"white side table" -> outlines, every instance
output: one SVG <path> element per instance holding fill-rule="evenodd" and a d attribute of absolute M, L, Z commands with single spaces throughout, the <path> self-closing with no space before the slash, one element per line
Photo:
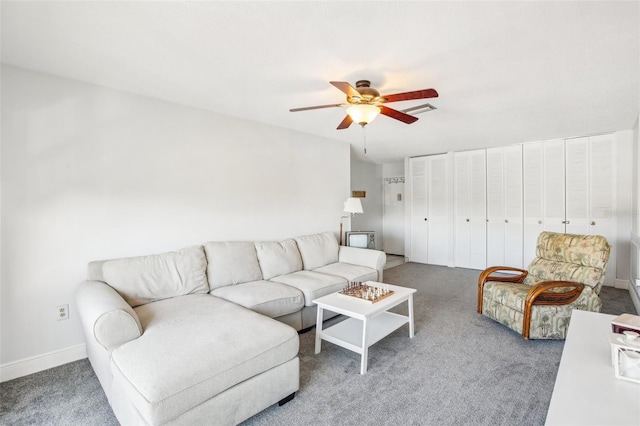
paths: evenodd
<path fill-rule="evenodd" d="M 573 310 L 572 315 L 552 396 L 546 419 L 546 425 L 640 425 L 640 384 L 622 380 L 616 378 L 612 364 L 610 338 L 612 331 L 611 322 L 616 316 L 577 310 Z"/>
<path fill-rule="evenodd" d="M 413 301 L 413 294 L 417 291 L 414 289 L 373 282 L 365 283 L 371 286 L 384 286 L 394 291 L 394 294 L 375 303 L 371 303 L 335 293 L 312 300 L 318 305 L 316 327 L 315 354 L 321 353 L 321 341 L 325 340 L 352 351 L 361 354 L 361 365 L 360 374 L 366 374 L 367 368 L 368 348 L 405 324 L 409 324 L 409 337 L 414 338 Z M 350 317 L 347 319 L 323 330 L 323 313 L 325 309 Z M 408 317 L 387 311 L 392 308 L 406 301 L 408 305 Z"/>

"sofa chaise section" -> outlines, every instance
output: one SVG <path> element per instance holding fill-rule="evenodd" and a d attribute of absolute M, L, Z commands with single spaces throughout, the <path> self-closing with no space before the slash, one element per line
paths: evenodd
<path fill-rule="evenodd" d="M 282 323 L 226 300 L 210 295 L 206 271 L 206 257 L 202 247 L 191 247 L 179 251 L 158 255 L 94 262 L 89 264 L 89 279 L 80 285 L 77 292 L 79 310 L 87 340 L 87 353 L 117 418 L 123 424 L 197 424 L 205 420 L 214 424 L 236 424 L 294 393 L 299 387 L 298 335 L 294 329 Z"/>
<path fill-rule="evenodd" d="M 264 393 L 271 395 L 265 406 L 259 407 L 258 411 L 277 402 L 298 389 L 298 357 L 299 341 L 296 331 L 290 327 L 232 303 L 204 294 L 194 294 L 168 299 L 135 308 L 145 333 L 139 338 L 117 348 L 112 353 L 112 369 L 116 386 L 139 417 L 130 420 L 152 424 L 181 423 L 181 415 L 205 403 L 231 388 L 276 367 L 282 366 L 289 378 L 286 389 L 273 392 L 268 383 L 253 388 L 242 397 L 248 402 Z M 237 423 L 245 419 L 234 410 L 208 402 L 213 405 L 202 417 L 212 424 Z M 243 403 L 235 402 L 235 409 L 241 408 Z M 225 416 L 220 414 L 229 411 Z"/>

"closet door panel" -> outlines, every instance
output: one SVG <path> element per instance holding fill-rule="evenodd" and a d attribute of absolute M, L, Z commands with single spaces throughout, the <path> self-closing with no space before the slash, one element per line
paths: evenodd
<path fill-rule="evenodd" d="M 470 268 L 482 270 L 486 268 L 487 264 L 486 258 L 487 256 L 487 225 L 486 202 L 486 153 L 484 149 L 477 151 L 472 151 L 470 155 L 471 165 L 470 185 L 471 191 L 471 200 L 470 211 L 471 215 L 470 230 Z"/>
<path fill-rule="evenodd" d="M 504 238 L 504 265 L 523 268 L 523 178 L 522 145 L 518 146 L 504 147 L 504 215 L 505 219 Z"/>
<path fill-rule="evenodd" d="M 544 230 L 561 233 L 565 233 L 565 172 L 564 149 L 564 140 L 554 140 L 543 143 L 543 172 L 544 186 L 543 190 L 544 198 L 543 203 L 544 219 L 543 217 Z"/>
<path fill-rule="evenodd" d="M 428 246 L 427 251 L 429 264 L 443 265 L 447 265 L 448 261 L 449 233 L 449 210 L 447 206 L 447 178 L 448 174 L 447 165 L 447 155 L 438 155 L 429 157 L 427 172 L 428 202 Z"/>
<path fill-rule="evenodd" d="M 524 144 L 522 148 L 523 164 L 523 211 L 524 215 L 523 222 L 523 264 L 525 267 L 535 258 L 536 252 L 536 242 L 539 235 L 544 229 L 543 220 L 543 195 L 544 181 L 543 176 L 544 172 L 543 165 L 543 144 L 539 142 Z"/>
<path fill-rule="evenodd" d="M 486 150 L 487 172 L 487 187 L 486 191 L 487 195 L 486 199 L 487 205 L 487 265 L 492 266 L 505 265 L 505 185 L 503 148 L 494 148 Z"/>
<path fill-rule="evenodd" d="M 454 221 L 454 262 L 456 267 L 469 267 L 470 263 L 470 248 L 469 246 L 471 237 L 470 226 L 470 188 L 469 183 L 470 177 L 470 160 L 468 152 L 454 153 L 454 208 L 455 212 Z"/>
<path fill-rule="evenodd" d="M 565 201 L 566 211 L 565 216 L 566 224 L 565 233 L 588 235 L 590 231 L 589 226 L 589 148 L 589 138 L 577 138 L 565 141 L 565 192 L 566 196 Z"/>
<path fill-rule="evenodd" d="M 414 262 L 423 263 L 428 263 L 427 238 L 428 223 L 427 210 L 427 198 L 426 161 L 424 157 L 409 159 L 410 190 L 411 192 L 411 230 L 410 235 L 411 239 L 410 244 L 410 260 Z"/>

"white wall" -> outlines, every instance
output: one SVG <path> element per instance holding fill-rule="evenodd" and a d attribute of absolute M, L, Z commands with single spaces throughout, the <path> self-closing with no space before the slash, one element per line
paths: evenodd
<path fill-rule="evenodd" d="M 376 249 L 382 249 L 382 166 L 377 164 L 356 160 L 351 160 L 351 190 L 354 191 L 362 190 L 366 191 L 366 197 L 361 199 L 364 213 L 355 215 L 351 220 L 351 230 L 360 231 L 376 231 Z"/>
<path fill-rule="evenodd" d="M 86 265 L 89 260 L 157 253 L 214 240 L 271 240 L 330 230 L 337 234 L 337 220 L 350 190 L 350 157 L 348 144 L 218 115 L 213 113 L 11 67 L 2 66 L 1 263 L 1 328 L 0 373 L 32 357 L 47 356 L 71 347 L 82 347 L 83 339 L 76 312 L 74 293 L 77 284 L 86 277 Z M 70 320 L 56 321 L 56 305 L 70 303 Z M 376 217 L 373 207 L 367 213 Z"/>
<path fill-rule="evenodd" d="M 638 285 L 640 278 L 640 176 L 640 115 L 634 125 L 632 132 L 632 196 L 631 219 L 630 274 L 630 278 L 629 291 L 637 311 L 640 313 L 640 285 Z"/>
<path fill-rule="evenodd" d="M 404 167 L 404 162 L 382 164 L 383 186 L 383 250 L 387 253 L 401 255 L 405 255 L 405 232 L 404 215 L 405 183 L 393 181 L 386 181 L 387 178 L 404 178 L 405 174 Z M 397 199 L 400 195 L 400 200 Z"/>

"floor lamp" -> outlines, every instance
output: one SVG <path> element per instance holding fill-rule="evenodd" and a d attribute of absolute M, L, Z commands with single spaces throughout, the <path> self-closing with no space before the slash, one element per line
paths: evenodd
<path fill-rule="evenodd" d="M 363 208 L 361 202 L 359 198 L 348 198 L 344 203 L 344 208 L 343 213 L 349 213 L 349 215 L 342 216 L 340 219 L 340 240 L 339 245 L 342 245 L 343 227 L 343 218 L 349 218 L 353 217 L 356 213 L 363 213 Z"/>

